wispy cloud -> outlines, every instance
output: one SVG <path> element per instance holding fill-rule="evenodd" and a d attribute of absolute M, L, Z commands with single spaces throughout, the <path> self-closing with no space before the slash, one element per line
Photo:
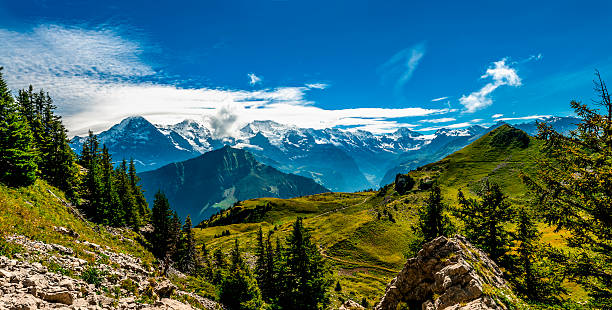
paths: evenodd
<path fill-rule="evenodd" d="M 309 84 L 305 84 L 305 86 L 311 89 L 327 89 L 329 86 L 329 84 L 323 83 L 313 83 Z"/>
<path fill-rule="evenodd" d="M 248 75 L 249 79 L 249 84 L 252 86 L 257 85 L 255 84 L 261 83 L 262 79 L 263 78 L 259 77 L 253 73 L 249 73 Z"/>
<path fill-rule="evenodd" d="M 324 89 L 327 85 L 319 82 L 302 86 L 286 86 L 253 90 L 214 88 L 185 88 L 164 82 L 157 78 L 160 74 L 142 58 L 146 48 L 136 40 L 127 39 L 121 36 L 119 31 L 111 29 L 85 29 L 55 25 L 42 25 L 25 32 L 0 29 L 0 41 L 4 44 L 0 51 L 0 65 L 5 67 L 5 75 L 11 88 L 15 90 L 32 84 L 37 88 L 45 88 L 55 100 L 71 134 L 83 134 L 89 129 L 100 131 L 128 116 L 140 114 L 156 124 L 172 124 L 188 118 L 210 122 L 219 136 L 231 135 L 240 125 L 255 120 L 269 120 L 310 128 L 327 128 L 337 126 L 346 126 L 378 132 L 388 132 L 407 125 L 397 122 L 397 118 L 420 117 L 449 113 L 451 109 L 430 109 L 415 107 L 396 109 L 374 108 L 339 109 L 322 109 L 306 97 L 311 89 Z M 417 66 L 413 60 L 412 67 Z"/>
<path fill-rule="evenodd" d="M 428 127 L 417 129 L 414 130 L 418 131 L 435 131 L 441 129 L 456 129 L 463 128 L 476 125 L 470 122 L 461 122 L 463 123 L 459 123 L 442 126 L 436 127 Z"/>
<path fill-rule="evenodd" d="M 378 68 L 378 72 L 380 75 L 383 83 L 393 83 L 396 91 L 400 91 L 403 86 L 410 80 L 414 72 L 425 54 L 426 50 L 424 43 L 420 43 L 408 48 L 404 49 L 398 52 L 394 55 Z"/>
<path fill-rule="evenodd" d="M 446 96 L 444 97 L 436 98 L 431 100 L 431 102 L 435 102 L 445 100 L 449 98 L 450 97 Z"/>
<path fill-rule="evenodd" d="M 516 117 L 498 118 L 494 119 L 497 121 L 502 121 L 521 120 L 525 120 L 542 119 L 546 119 L 551 117 L 551 115 L 529 115 L 531 116 Z"/>
<path fill-rule="evenodd" d="M 419 122 L 424 123 L 442 123 L 456 121 L 456 119 L 454 118 L 438 118 L 436 119 L 424 119 L 419 121 Z"/>
<path fill-rule="evenodd" d="M 483 79 L 491 77 L 492 81 L 488 83 L 479 90 L 472 93 L 466 96 L 464 95 L 458 100 L 465 108 L 465 112 L 472 113 L 491 105 L 492 103 L 491 93 L 499 87 L 505 85 L 517 87 L 521 85 L 521 80 L 515 69 L 510 67 L 506 62 L 505 58 L 499 61 L 494 62 L 492 66 L 487 69 L 485 74 L 481 78 Z"/>
<path fill-rule="evenodd" d="M 491 116 L 491 118 L 495 118 L 494 119 L 503 117 L 504 114 L 495 114 Z"/>

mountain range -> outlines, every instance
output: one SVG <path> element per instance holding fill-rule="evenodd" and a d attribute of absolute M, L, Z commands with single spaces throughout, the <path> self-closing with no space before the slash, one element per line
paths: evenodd
<path fill-rule="evenodd" d="M 140 173 L 141 184 L 148 202 L 152 206 L 155 193 L 160 190 L 164 192 L 174 210 L 184 219 L 187 215 L 191 216 L 193 222 L 198 223 L 221 210 L 229 208 L 238 201 L 261 197 L 290 198 L 326 192 L 330 191 L 309 178 L 281 172 L 276 169 L 258 162 L 253 155 L 246 151 L 226 146 L 188 160 L 169 164 L 155 170 Z"/>
<path fill-rule="evenodd" d="M 420 166 L 436 161 L 464 147 L 503 123 L 487 127 L 476 125 L 461 129 L 439 129 L 434 134 L 425 135 L 407 128 L 401 128 L 390 134 L 376 134 L 361 130 L 351 131 L 334 128 L 320 129 L 301 128 L 269 121 L 254 121 L 241 128 L 237 137 L 216 138 L 209 126 L 201 122 L 186 120 L 176 124 L 164 126 L 152 124 L 143 117 L 128 117 L 109 129 L 98 134 L 99 141 L 107 146 L 115 159 L 134 158 L 139 171 L 154 170 L 167 164 L 192 158 L 209 151 L 221 148 L 226 145 L 247 150 L 260 162 L 284 172 L 309 177 L 330 190 L 349 192 L 382 186 L 391 182 L 397 173 L 405 173 Z M 543 120 L 562 132 L 574 129 L 578 119 L 570 117 L 551 117 Z M 512 125 L 532 135 L 537 133 L 536 121 Z M 77 153 L 81 150 L 85 137 L 74 136 L 71 145 Z"/>

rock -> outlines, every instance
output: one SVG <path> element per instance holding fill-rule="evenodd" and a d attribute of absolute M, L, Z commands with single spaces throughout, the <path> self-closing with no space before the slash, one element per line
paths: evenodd
<path fill-rule="evenodd" d="M 403 195 L 414 187 L 415 183 L 414 179 L 408 175 L 406 174 L 399 174 L 399 172 L 396 176 L 395 181 L 395 190 L 401 195 Z"/>
<path fill-rule="evenodd" d="M 8 279 L 12 279 L 10 278 L 14 275 L 12 273 L 4 269 L 0 269 L 0 277 L 1 277 Z"/>
<path fill-rule="evenodd" d="M 385 310 L 395 309 L 400 302 L 407 303 L 413 307 L 425 310 L 447 310 L 508 309 L 497 296 L 487 296 L 484 292 L 485 285 L 495 289 L 496 294 L 505 294 L 503 300 L 513 301 L 517 300 L 502 277 L 502 273 L 494 262 L 484 253 L 471 245 L 463 236 L 458 235 L 453 238 L 439 237 L 425 244 L 415 258 L 410 258 L 397 276 L 388 284 L 385 294 L 374 309 Z"/>
<path fill-rule="evenodd" d="M 158 284 L 155 288 L 155 293 L 162 298 L 167 298 L 171 296 L 176 289 L 177 287 L 169 281 L 168 280 L 164 280 L 164 281 Z"/>
<path fill-rule="evenodd" d="M 56 303 L 61 303 L 67 305 L 72 305 L 74 300 L 74 296 L 68 291 L 58 291 L 56 292 L 42 292 L 39 294 L 41 298 L 42 299 L 49 302 Z"/>
<path fill-rule="evenodd" d="M 365 309 L 365 308 L 356 302 L 352 300 L 347 300 L 337 309 L 340 310 L 358 310 Z"/>
<path fill-rule="evenodd" d="M 69 229 L 65 227 L 59 227 L 53 226 L 53 228 L 55 231 L 68 236 L 72 237 L 76 239 L 79 238 L 79 234 L 75 231 L 71 229 Z"/>

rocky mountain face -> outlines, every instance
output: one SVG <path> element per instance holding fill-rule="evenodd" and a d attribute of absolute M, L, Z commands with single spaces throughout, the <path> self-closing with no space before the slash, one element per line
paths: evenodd
<path fill-rule="evenodd" d="M 398 305 L 402 303 L 412 309 L 436 310 L 441 309 L 453 310 L 484 309 L 508 309 L 508 303 L 517 303 L 518 301 L 502 277 L 502 273 L 496 264 L 483 252 L 471 245 L 463 236 L 458 235 L 453 238 L 439 237 L 425 244 L 415 258 L 410 258 L 396 277 L 388 284 L 385 294 L 375 306 L 376 310 L 386 310 L 397 309 Z"/>
<path fill-rule="evenodd" d="M 96 265 L 75 256 L 73 249 L 59 245 L 35 241 L 19 235 L 7 236 L 6 241 L 20 245 L 25 251 L 16 255 L 15 260 L 0 255 L 0 309 L 133 309 L 163 309 L 168 310 L 195 309 L 191 305 L 169 298 L 185 295 L 196 302 L 201 309 L 220 309 L 220 305 L 211 300 L 186 292 L 178 290 L 176 286 L 165 278 L 156 276 L 152 269 L 141 264 L 140 260 L 129 255 L 114 252 L 99 245 L 78 239 L 78 233 L 62 227 L 54 227 L 75 239 L 75 243 L 85 243 L 89 248 L 88 254 L 95 258 Z M 90 270 L 95 270 L 100 273 L 99 282 L 91 283 L 95 276 Z M 49 266 L 55 266 L 52 270 L 38 262 L 44 262 Z M 89 272 L 91 277 L 82 276 Z M 119 288 L 110 292 L 111 287 Z M 143 302 L 145 295 L 148 302 Z M 120 231 L 116 237 L 121 238 Z M 183 276 L 177 272 L 177 276 Z"/>
<path fill-rule="evenodd" d="M 140 173 L 141 184 L 148 202 L 152 205 L 155 193 L 160 189 L 165 193 L 171 205 L 183 219 L 189 214 L 194 223 L 198 223 L 221 209 L 228 208 L 237 201 L 261 197 L 289 198 L 326 192 L 330 190 L 308 178 L 292 174 L 287 174 L 257 161 L 253 155 L 242 149 L 226 147 L 209 152 L 189 160 L 170 164 L 156 170 Z"/>
<path fill-rule="evenodd" d="M 130 117 L 97 136 L 102 144 L 106 144 L 115 160 L 134 158 L 139 171 L 154 170 L 167 164 L 192 158 L 209 151 L 221 148 L 226 145 L 247 150 L 259 161 L 285 172 L 305 176 L 334 191 L 354 191 L 377 187 L 392 182 L 397 173 L 405 173 L 417 167 L 436 161 L 462 148 L 502 123 L 490 127 L 474 126 L 462 129 L 441 129 L 429 136 L 402 127 L 393 133 L 378 135 L 365 131 L 348 131 L 335 128 L 321 129 L 310 129 L 281 124 L 271 121 L 255 121 L 243 127 L 237 137 L 215 138 L 211 129 L 205 124 L 190 120 L 167 126 L 154 125 L 141 117 Z M 559 130 L 567 132 L 575 127 L 576 118 L 553 117 L 546 120 Z M 533 136 L 538 132 L 535 121 L 515 125 Z M 85 137 L 73 137 L 71 146 L 80 153 Z"/>

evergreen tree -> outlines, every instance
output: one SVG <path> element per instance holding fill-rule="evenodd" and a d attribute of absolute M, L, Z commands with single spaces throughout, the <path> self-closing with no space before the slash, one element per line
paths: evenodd
<path fill-rule="evenodd" d="M 197 261 L 197 256 L 195 244 L 195 239 L 194 234 L 192 230 L 192 224 L 189 214 L 186 219 L 182 229 L 181 240 L 179 248 L 179 270 L 188 274 L 194 274 L 198 266 Z"/>
<path fill-rule="evenodd" d="M 36 180 L 37 164 L 37 156 L 32 133 L 27 121 L 18 112 L 11 94 L 2 75 L 2 67 L 0 67 L 0 181 L 10 186 L 24 186 L 32 184 Z"/>
<path fill-rule="evenodd" d="M 201 250 L 201 263 L 199 266 L 199 275 L 200 275 L 209 280 L 212 280 L 213 276 L 213 265 L 211 259 L 210 254 L 205 243 L 202 243 Z"/>
<path fill-rule="evenodd" d="M 101 205 L 97 208 L 98 212 L 98 218 L 100 218 L 104 224 L 114 226 L 124 226 L 125 213 L 122 208 L 119 196 L 117 192 L 115 180 L 114 171 L 111 155 L 109 153 L 108 148 L 104 145 L 102 149 L 102 152 L 100 160 L 101 180 L 102 186 L 101 191 Z"/>
<path fill-rule="evenodd" d="M 264 240 L 262 228 L 260 226 L 257 236 L 256 258 L 255 269 L 256 278 L 265 301 L 269 301 L 273 298 L 275 294 L 274 271 L 274 250 L 271 241 L 271 236 L 270 232 L 265 240 Z"/>
<path fill-rule="evenodd" d="M 293 226 L 292 233 L 287 239 L 286 262 L 286 285 L 284 295 L 281 301 L 281 307 L 285 309 L 295 308 L 300 309 L 318 309 L 328 304 L 327 288 L 329 285 L 329 281 L 326 277 L 323 259 L 316 245 L 312 243 L 310 234 L 303 225 L 302 218 L 298 217 Z"/>
<path fill-rule="evenodd" d="M 222 282 L 220 293 L 220 299 L 223 304 L 231 310 L 237 309 L 244 310 L 256 310 L 264 308 L 264 303 L 256 281 L 242 257 L 239 246 L 238 240 L 236 238 L 234 248 L 232 249 L 231 256 L 232 263 L 230 272 L 226 279 Z"/>
<path fill-rule="evenodd" d="M 446 211 L 447 207 L 442 201 L 441 191 L 438 185 L 434 184 L 430 190 L 430 192 L 424 208 L 419 209 L 417 226 L 414 226 L 413 229 L 415 232 L 423 237 L 422 242 L 427 242 L 439 236 L 448 236 L 450 232 L 451 228 L 450 229 L 451 224 L 449 218 L 443 213 Z"/>
<path fill-rule="evenodd" d="M 134 195 L 133 189 L 127 173 L 127 163 L 124 159 L 119 166 L 115 168 L 115 176 L 116 188 L 120 203 L 120 208 L 124 216 L 123 222 L 127 225 L 135 229 L 139 228 L 141 224 L 140 215 L 136 207 L 136 199 Z"/>
<path fill-rule="evenodd" d="M 466 235 L 473 243 L 488 253 L 491 258 L 498 263 L 503 265 L 505 263 L 500 261 L 509 249 L 510 240 L 510 236 L 505 226 L 513 217 L 513 210 L 506 197 L 501 191 L 500 187 L 496 184 L 490 184 L 487 180 L 481 192 L 478 193 L 480 200 L 465 197 L 462 191 L 459 191 L 458 197 L 459 205 L 454 211 L 458 217 L 464 220 Z"/>
<path fill-rule="evenodd" d="M 218 284 L 222 284 L 225 279 L 227 275 L 227 271 L 228 267 L 227 261 L 225 255 L 221 250 L 222 249 L 217 248 L 213 254 L 214 258 L 214 262 L 215 268 L 213 274 L 213 283 Z"/>
<path fill-rule="evenodd" d="M 130 182 L 134 196 L 136 204 L 136 209 L 142 221 L 142 222 L 146 222 L 149 217 L 151 213 L 144 195 L 143 191 L 141 187 L 138 183 L 139 183 L 140 179 L 137 175 L 136 170 L 133 159 L 130 159 L 129 164 L 128 173 Z"/>
<path fill-rule="evenodd" d="M 517 243 L 516 250 L 516 259 L 510 271 L 510 279 L 518 293 L 532 301 L 541 302 L 559 302 L 558 295 L 566 292 L 561 285 L 564 279 L 564 272 L 559 270 L 563 266 L 562 262 L 551 261 L 551 255 L 547 251 L 539 242 L 541 234 L 538 230 L 534 218 L 534 214 L 525 208 L 521 208 L 518 213 L 517 220 L 517 229 L 515 241 Z"/>
<path fill-rule="evenodd" d="M 172 215 L 169 203 L 163 192 L 158 191 L 155 195 L 152 211 L 151 223 L 153 227 L 153 233 L 151 239 L 151 244 L 153 245 L 152 252 L 158 259 L 162 259 L 166 257 L 169 252 L 169 240 L 168 236 L 170 231 Z"/>
<path fill-rule="evenodd" d="M 552 126 L 543 123 L 539 124 L 538 138 L 544 141 L 543 152 L 547 155 L 537 162 L 538 171 L 533 177 L 523 176 L 524 181 L 537 196 L 539 210 L 548 224 L 555 226 L 558 230 L 563 229 L 568 230 L 567 243 L 576 255 L 571 261 L 575 262 L 572 269 L 573 275 L 588 292 L 596 308 L 612 308 L 612 170 L 612 104 L 607 87 L 600 75 L 596 72 L 595 88 L 600 99 L 597 103 L 602 107 L 602 111 L 572 100 L 571 106 L 581 119 L 576 130 L 567 137 L 555 131 Z"/>
<path fill-rule="evenodd" d="M 169 264 L 172 262 L 179 262 L 179 246 L 181 235 L 181 222 L 176 211 L 172 211 L 172 216 L 170 222 L 170 229 L 168 233 L 169 240 L 168 243 L 168 247 L 169 251 L 166 258 L 166 262 Z"/>

